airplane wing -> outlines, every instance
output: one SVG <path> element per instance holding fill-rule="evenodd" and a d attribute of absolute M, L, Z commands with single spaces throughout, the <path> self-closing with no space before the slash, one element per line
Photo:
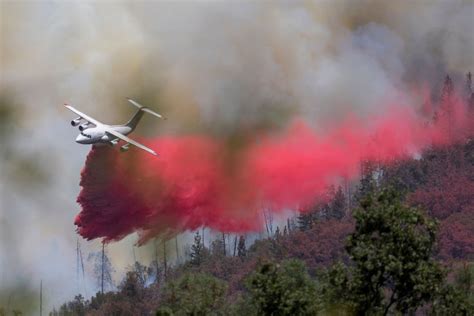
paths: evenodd
<path fill-rule="evenodd" d="M 152 154 L 156 156 L 158 156 L 158 154 L 156 152 L 149 148 L 139 143 L 120 133 L 104 125 L 106 132 L 122 140 L 135 146 Z"/>
<path fill-rule="evenodd" d="M 64 106 L 79 116 L 83 119 L 97 126 L 101 126 L 104 125 L 104 124 L 92 118 L 76 109 L 73 106 L 66 104 Z"/>

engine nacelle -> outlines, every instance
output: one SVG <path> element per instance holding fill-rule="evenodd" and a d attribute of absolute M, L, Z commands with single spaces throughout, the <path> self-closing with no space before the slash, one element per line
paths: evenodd
<path fill-rule="evenodd" d="M 79 125 L 81 121 L 81 117 L 79 117 L 71 121 L 71 125 L 74 126 L 75 126 Z"/>
<path fill-rule="evenodd" d="M 122 146 L 121 145 L 120 150 L 121 152 L 125 152 L 129 150 L 129 144 L 126 144 Z"/>
<path fill-rule="evenodd" d="M 85 123 L 79 126 L 79 130 L 82 131 L 88 128 L 89 124 L 90 123 Z"/>

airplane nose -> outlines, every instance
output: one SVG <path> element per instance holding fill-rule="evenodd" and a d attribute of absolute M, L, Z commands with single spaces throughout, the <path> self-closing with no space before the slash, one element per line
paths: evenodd
<path fill-rule="evenodd" d="M 80 144 L 84 144 L 84 143 L 86 139 L 84 136 L 80 135 L 78 135 L 75 141 Z"/>

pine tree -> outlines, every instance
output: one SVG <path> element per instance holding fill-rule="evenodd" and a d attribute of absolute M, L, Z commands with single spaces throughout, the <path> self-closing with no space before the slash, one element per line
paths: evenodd
<path fill-rule="evenodd" d="M 275 231 L 274 237 L 275 239 L 279 239 L 281 237 L 281 233 L 278 225 Z"/>
<path fill-rule="evenodd" d="M 444 102 L 448 102 L 451 97 L 452 97 L 454 90 L 454 86 L 452 81 L 449 75 L 446 75 L 442 90 L 441 100 L 444 104 Z"/>
<path fill-rule="evenodd" d="M 315 219 L 314 216 L 313 212 L 308 212 L 306 213 L 300 213 L 297 217 L 297 221 L 298 229 L 301 231 L 305 231 L 309 230 L 313 226 L 314 220 Z"/>
<path fill-rule="evenodd" d="M 466 78 L 465 97 L 470 110 L 474 110 L 474 92 L 472 88 L 472 75 L 470 71 L 466 76 L 468 78 Z"/>
<path fill-rule="evenodd" d="M 471 72 L 468 72 L 466 75 L 466 81 L 465 92 L 465 96 L 468 100 L 469 99 L 473 91 L 472 90 L 472 76 Z"/>
<path fill-rule="evenodd" d="M 204 252 L 204 248 L 201 241 L 201 237 L 199 233 L 199 231 L 197 231 L 194 238 L 194 243 L 191 248 L 191 255 L 190 253 L 191 258 L 190 263 L 193 265 L 198 266 L 203 262 Z"/>
<path fill-rule="evenodd" d="M 245 238 L 242 234 L 239 238 L 237 250 L 237 253 L 238 257 L 242 259 L 243 258 L 247 255 L 247 251 L 245 242 Z"/>
<path fill-rule="evenodd" d="M 447 132 L 450 138 L 452 137 L 452 131 L 454 127 L 454 112 L 453 103 L 454 87 L 451 78 L 447 75 L 444 82 L 441 95 L 441 101 L 440 110 L 438 114 L 438 118 L 444 117 L 444 120 L 447 124 Z"/>
<path fill-rule="evenodd" d="M 328 219 L 336 219 L 340 220 L 341 219 L 345 216 L 347 205 L 345 196 L 343 190 L 341 186 L 339 186 L 337 191 L 336 192 L 332 201 L 329 206 L 329 208 L 327 216 Z"/>
<path fill-rule="evenodd" d="M 163 269 L 164 275 L 163 273 L 164 280 L 166 280 L 168 276 L 168 264 L 167 255 L 166 240 L 163 240 Z"/>
<path fill-rule="evenodd" d="M 226 236 L 224 232 L 222 234 L 222 238 L 223 252 L 224 258 L 226 255 Z"/>
<path fill-rule="evenodd" d="M 236 255 L 237 247 L 237 243 L 238 239 L 236 234 L 234 237 L 234 241 L 233 254 L 234 258 Z"/>

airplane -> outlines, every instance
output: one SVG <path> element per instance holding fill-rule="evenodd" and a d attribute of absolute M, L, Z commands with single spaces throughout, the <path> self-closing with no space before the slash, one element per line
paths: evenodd
<path fill-rule="evenodd" d="M 129 145 L 131 144 L 153 155 L 157 156 L 157 153 L 151 149 L 125 136 L 134 131 L 144 113 L 148 113 L 162 119 L 166 119 L 166 118 L 133 100 L 129 98 L 126 99 L 139 109 L 137 111 L 133 116 L 125 125 L 110 125 L 104 124 L 79 111 L 69 104 L 63 104 L 67 108 L 79 116 L 71 121 L 71 126 L 78 126 L 80 132 L 75 141 L 80 144 L 90 144 L 94 145 L 103 144 L 107 144 L 114 146 L 118 144 L 120 140 L 127 142 L 119 148 L 123 153 L 129 149 Z"/>

